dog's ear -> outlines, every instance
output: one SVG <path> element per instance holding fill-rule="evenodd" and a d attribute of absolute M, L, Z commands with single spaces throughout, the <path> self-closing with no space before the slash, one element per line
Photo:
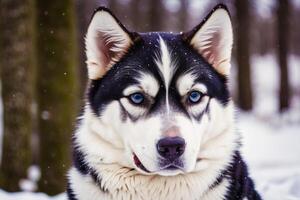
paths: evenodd
<path fill-rule="evenodd" d="M 114 63 L 118 61 L 127 51 L 133 43 L 132 35 L 118 20 L 107 8 L 99 7 L 95 12 L 89 25 L 85 40 L 87 60 L 88 73 L 89 79 L 98 79 L 102 77 L 111 67 Z"/>
<path fill-rule="evenodd" d="M 216 6 L 206 18 L 197 26 L 192 30 L 190 32 L 184 33 L 183 37 L 193 48 L 197 50 L 200 55 L 204 58 L 220 73 L 224 75 L 228 75 L 230 70 L 231 51 L 232 47 L 233 39 L 233 34 L 231 21 L 229 13 L 225 5 L 220 4 Z"/>

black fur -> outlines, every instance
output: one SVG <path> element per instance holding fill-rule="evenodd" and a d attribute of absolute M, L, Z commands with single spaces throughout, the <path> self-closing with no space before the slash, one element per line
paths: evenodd
<path fill-rule="evenodd" d="M 70 183 L 68 181 L 67 185 L 67 189 L 66 193 L 67 193 L 68 200 L 77 200 L 77 198 L 76 198 L 72 188 L 71 187 Z"/>
<path fill-rule="evenodd" d="M 196 82 L 204 84 L 208 89 L 207 95 L 211 98 L 219 100 L 222 104 L 226 105 L 230 99 L 227 87 L 227 78 L 220 74 L 195 51 L 183 38 L 181 34 L 163 33 L 145 33 L 140 35 L 141 39 L 137 41 L 123 58 L 113 66 L 103 78 L 91 81 L 88 93 L 88 100 L 94 112 L 100 116 L 105 106 L 114 100 L 118 100 L 123 97 L 122 91 L 129 86 L 137 83 L 136 78 L 141 76 L 141 73 L 151 74 L 158 80 L 161 86 L 157 96 L 155 98 L 153 104 L 144 104 L 143 106 L 147 107 L 149 116 L 157 112 L 161 112 L 164 108 L 165 92 L 163 81 L 158 68 L 155 62 L 158 53 L 160 52 L 159 37 L 163 38 L 171 52 L 172 59 L 176 61 L 177 69 L 171 82 L 169 91 L 170 99 L 170 103 L 174 110 L 184 113 L 188 116 L 200 120 L 202 116 L 190 116 L 187 111 L 185 105 L 182 104 L 182 100 L 177 91 L 175 84 L 180 75 L 190 71 L 197 76 Z M 128 116 L 131 120 L 136 121 L 132 116 L 123 109 L 124 120 Z"/>
<path fill-rule="evenodd" d="M 226 200 L 241 200 L 245 198 L 247 198 L 247 200 L 261 200 L 260 196 L 255 189 L 254 184 L 252 180 L 249 176 L 247 166 L 245 162 L 243 160 L 239 152 L 236 152 L 233 159 L 233 162 L 228 169 L 224 172 L 226 177 L 231 181 L 228 191 L 226 195 Z"/>

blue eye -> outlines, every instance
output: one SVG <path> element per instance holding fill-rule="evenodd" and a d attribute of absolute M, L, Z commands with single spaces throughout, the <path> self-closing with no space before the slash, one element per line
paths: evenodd
<path fill-rule="evenodd" d="M 191 103 L 197 103 L 201 100 L 202 94 L 200 92 L 196 91 L 192 91 L 189 95 L 189 97 L 188 98 Z"/>
<path fill-rule="evenodd" d="M 140 93 L 133 93 L 135 94 L 131 94 L 129 97 L 132 103 L 133 102 L 135 104 L 141 104 L 144 100 L 144 95 Z"/>

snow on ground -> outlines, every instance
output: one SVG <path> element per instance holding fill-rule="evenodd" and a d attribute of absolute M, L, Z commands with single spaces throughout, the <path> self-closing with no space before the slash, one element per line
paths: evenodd
<path fill-rule="evenodd" d="M 8 193 L 2 190 L 0 190 L 0 199 L 3 200 L 67 200 L 67 198 L 65 194 L 61 194 L 53 197 L 50 197 L 42 193 L 38 193 L 24 192 Z"/>
<path fill-rule="evenodd" d="M 300 144 L 299 146 L 300 138 L 300 124 L 288 125 L 273 125 L 269 122 L 262 120 L 258 120 L 252 113 L 250 114 L 241 113 L 239 116 L 239 122 L 238 127 L 243 136 L 243 145 L 242 152 L 249 166 L 250 172 L 256 183 L 257 188 L 266 200 L 289 200 L 300 199 Z"/>
<path fill-rule="evenodd" d="M 279 68 L 273 55 L 268 55 L 263 57 L 256 56 L 251 59 L 253 87 L 255 97 L 254 102 L 254 110 L 250 113 L 241 113 L 237 112 L 238 128 L 239 132 L 243 135 L 243 146 L 242 151 L 250 168 L 250 172 L 256 183 L 257 188 L 266 200 L 300 200 L 300 104 L 300 58 L 295 56 L 289 56 L 289 68 L 290 82 L 292 90 L 292 94 L 291 109 L 280 115 L 277 112 L 278 108 Z"/>
<path fill-rule="evenodd" d="M 291 56 L 289 60 L 290 62 L 289 74 L 291 75 L 290 80 L 293 89 L 292 108 L 281 115 L 277 114 L 278 74 L 278 67 L 276 63 L 276 59 L 271 54 L 263 57 L 254 56 L 251 62 L 253 67 L 252 71 L 253 87 L 255 96 L 254 103 L 254 110 L 250 113 L 241 112 L 237 111 L 237 129 L 243 136 L 243 143 L 242 152 L 249 166 L 250 173 L 256 183 L 257 188 L 265 200 L 300 200 L 300 104 L 300 57 Z M 44 194 L 27 192 L 9 193 L 0 190 L 0 200 L 66 200 L 65 193 L 54 197 L 50 197 Z M 1 131 L 1 121 L 0 123 L 0 133 Z M 30 175 L 28 179 L 33 179 Z"/>

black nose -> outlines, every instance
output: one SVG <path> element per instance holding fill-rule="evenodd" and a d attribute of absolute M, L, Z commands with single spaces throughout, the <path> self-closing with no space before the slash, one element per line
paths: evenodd
<path fill-rule="evenodd" d="M 165 137 L 167 138 L 160 139 L 157 144 L 157 149 L 159 154 L 164 158 L 172 161 L 178 158 L 184 153 L 185 147 L 185 141 L 183 138 L 179 137 Z"/>

